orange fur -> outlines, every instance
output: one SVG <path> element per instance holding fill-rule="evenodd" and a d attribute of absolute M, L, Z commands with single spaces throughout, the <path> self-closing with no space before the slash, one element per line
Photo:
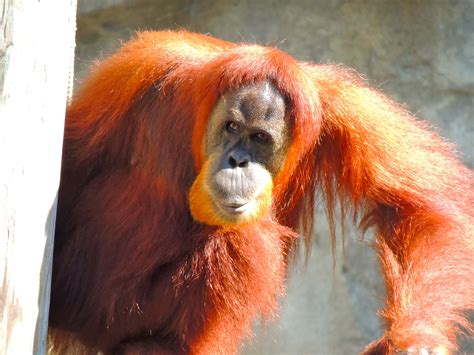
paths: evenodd
<path fill-rule="evenodd" d="M 260 314 L 269 316 L 275 312 L 277 297 L 282 294 L 286 254 L 294 238 L 293 230 L 300 228 L 309 247 L 317 192 L 323 193 L 334 239 L 335 202 L 339 202 L 343 218 L 350 210 L 363 229 L 375 228 L 380 259 L 387 286 L 387 302 L 382 314 L 387 326 L 382 338 L 365 350 L 369 353 L 393 353 L 396 349 L 419 348 L 454 350 L 457 325 L 470 329 L 462 311 L 474 308 L 474 258 L 472 173 L 452 154 L 452 147 L 398 105 L 365 84 L 354 72 L 335 66 L 324 66 L 298 61 L 277 49 L 251 45 L 237 45 L 207 36 L 183 32 L 143 33 L 93 70 L 67 111 L 63 163 L 57 222 L 51 304 L 51 326 L 72 334 L 85 345 L 107 351 L 120 349 L 131 354 L 148 350 L 153 352 L 230 353 L 237 350 L 242 339 L 249 335 L 253 319 Z M 241 85 L 267 79 L 286 97 L 292 140 L 282 170 L 275 176 L 270 210 L 259 220 L 244 226 L 204 226 L 191 217 L 187 196 L 195 180 L 197 192 L 191 208 L 197 221 L 215 215 L 198 207 L 208 203 L 199 177 L 206 172 L 202 143 L 210 112 L 222 93 Z"/>

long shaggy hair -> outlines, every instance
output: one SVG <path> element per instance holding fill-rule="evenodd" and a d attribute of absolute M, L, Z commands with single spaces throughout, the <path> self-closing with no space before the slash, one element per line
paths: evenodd
<path fill-rule="evenodd" d="M 472 173 L 458 162 L 451 146 L 397 104 L 369 86 L 354 72 L 340 67 L 300 62 L 277 49 L 253 45 L 238 45 L 207 36 L 181 32 L 142 32 L 113 56 L 97 65 L 74 99 L 67 113 L 55 248 L 50 319 L 52 328 L 68 334 L 90 348 L 110 352 L 149 352 L 233 353 L 250 333 L 252 321 L 258 314 L 268 317 L 275 313 L 278 296 L 282 295 L 288 253 L 295 242 L 295 230 L 300 232 L 309 248 L 317 190 L 324 196 L 334 241 L 335 206 L 339 204 L 343 218 L 351 212 L 364 230 L 374 226 L 378 249 L 388 291 L 386 305 L 382 313 L 387 327 L 384 336 L 365 351 L 386 352 L 414 347 L 455 349 L 456 323 L 469 327 L 461 311 L 474 308 L 474 261 Z M 231 228 L 211 227 L 194 221 L 189 211 L 188 192 L 205 161 L 202 145 L 208 118 L 219 97 L 229 90 L 266 79 L 285 97 L 290 116 L 291 142 L 283 166 L 273 181 L 272 213 L 253 224 Z M 64 336 L 57 336 L 55 343 L 59 346 Z"/>

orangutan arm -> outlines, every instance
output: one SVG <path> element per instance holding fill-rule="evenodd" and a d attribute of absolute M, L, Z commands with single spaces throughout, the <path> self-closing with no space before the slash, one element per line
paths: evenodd
<path fill-rule="evenodd" d="M 336 197 L 343 204 L 349 201 L 361 218 L 361 227 L 365 229 L 374 226 L 376 233 L 376 242 L 387 287 L 386 307 L 381 314 L 387 326 L 383 339 L 371 348 L 386 351 L 426 348 L 451 351 L 455 349 L 456 325 L 469 326 L 462 312 L 474 308 L 474 242 L 472 236 L 472 174 L 453 155 L 451 146 L 399 106 L 366 85 L 355 75 L 339 68 L 322 66 L 309 69 L 316 83 L 323 108 L 323 129 L 321 143 L 317 148 L 318 176 L 327 198 Z"/>

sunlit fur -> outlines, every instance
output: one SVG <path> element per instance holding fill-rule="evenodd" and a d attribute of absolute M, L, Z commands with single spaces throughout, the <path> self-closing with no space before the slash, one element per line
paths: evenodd
<path fill-rule="evenodd" d="M 271 176 L 268 172 L 266 175 L 261 174 L 261 179 L 266 180 L 257 182 L 262 186 L 262 190 L 258 192 L 254 200 L 250 201 L 248 209 L 241 214 L 235 215 L 230 215 L 221 210 L 216 206 L 215 199 L 212 195 L 207 182 L 209 181 L 208 174 L 211 172 L 209 166 L 213 161 L 211 156 L 203 166 L 192 186 L 189 196 L 190 211 L 194 219 L 202 223 L 226 227 L 239 226 L 257 222 L 265 217 L 269 213 L 272 202 L 272 191 L 273 185 Z"/>
<path fill-rule="evenodd" d="M 112 57 L 98 64 L 75 97 L 67 112 L 62 173 L 56 233 L 50 326 L 69 331 L 85 345 L 107 350 L 116 345 L 136 351 L 149 349 L 165 352 L 167 346 L 192 353 L 234 353 L 258 314 L 272 314 L 283 288 L 286 254 L 292 239 L 292 230 L 300 229 L 308 244 L 318 196 L 324 197 L 334 239 L 335 207 L 339 201 L 343 218 L 350 211 L 363 229 L 374 227 L 378 252 L 387 287 L 387 299 L 381 314 L 387 326 L 382 338 L 365 350 L 376 355 L 411 348 L 444 348 L 454 351 L 457 323 L 469 327 L 462 311 L 474 308 L 474 258 L 472 173 L 454 156 L 452 147 L 393 101 L 368 86 L 356 73 L 337 66 L 300 62 L 277 49 L 251 45 L 237 45 L 207 36 L 182 32 L 141 33 Z M 292 138 L 283 167 L 274 179 L 272 207 L 264 219 L 240 228 L 212 227 L 195 222 L 189 211 L 188 192 L 207 161 L 201 150 L 209 115 L 221 94 L 246 84 L 266 80 L 286 97 Z"/>

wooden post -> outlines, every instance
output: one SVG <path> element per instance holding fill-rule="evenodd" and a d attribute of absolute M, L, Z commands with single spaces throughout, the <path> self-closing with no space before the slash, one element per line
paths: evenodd
<path fill-rule="evenodd" d="M 74 50 L 76 0 L 3 0 L 0 4 L 0 354 L 44 354 L 46 349 L 53 238 L 55 221 L 57 192 L 59 181 L 63 129 L 68 90 L 71 86 Z"/>

